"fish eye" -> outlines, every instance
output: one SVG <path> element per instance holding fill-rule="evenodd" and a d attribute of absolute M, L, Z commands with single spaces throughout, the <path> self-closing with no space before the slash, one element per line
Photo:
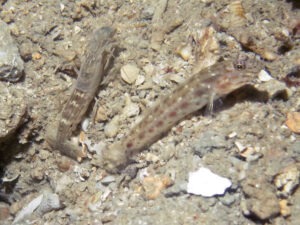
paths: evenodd
<path fill-rule="evenodd" d="M 235 68 L 238 70 L 244 70 L 246 67 L 245 63 L 239 63 L 235 65 Z"/>

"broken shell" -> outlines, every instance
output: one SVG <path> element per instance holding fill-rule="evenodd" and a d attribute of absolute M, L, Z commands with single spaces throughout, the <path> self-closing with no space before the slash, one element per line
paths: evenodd
<path fill-rule="evenodd" d="M 138 76 L 140 71 L 138 67 L 134 64 L 126 64 L 128 65 L 124 65 L 121 69 L 121 76 L 124 81 L 129 84 L 131 84 L 135 82 Z"/>
<path fill-rule="evenodd" d="M 227 6 L 227 7 L 232 14 L 236 16 L 238 16 L 242 18 L 245 18 L 245 11 L 242 5 L 241 1 L 235 1 L 231 3 Z"/>
<path fill-rule="evenodd" d="M 296 133 L 300 133 L 300 112 L 289 112 L 287 115 L 286 125 L 292 132 Z"/>
<path fill-rule="evenodd" d="M 217 23 L 222 27 L 226 29 L 231 28 L 244 27 L 247 21 L 245 14 L 245 11 L 243 6 L 242 5 L 241 1 L 234 1 L 229 4 L 218 13 L 218 19 L 217 17 L 218 22 Z"/>
<path fill-rule="evenodd" d="M 153 176 L 145 177 L 142 181 L 142 187 L 144 191 L 144 195 L 147 200 L 151 200 L 155 199 L 160 195 L 161 191 L 162 191 L 173 184 L 173 182 L 169 176 L 162 175 L 160 176 Z"/>
<path fill-rule="evenodd" d="M 218 41 L 216 37 L 216 30 L 211 26 L 201 29 L 199 33 L 198 30 L 195 35 L 193 35 L 195 40 L 197 44 L 195 51 L 195 55 L 196 61 L 194 67 L 193 72 L 196 73 L 216 63 L 216 62 L 219 57 L 219 52 L 220 46 Z"/>

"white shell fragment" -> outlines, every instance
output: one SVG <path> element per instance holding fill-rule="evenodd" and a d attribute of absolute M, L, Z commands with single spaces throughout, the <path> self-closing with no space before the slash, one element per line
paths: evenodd
<path fill-rule="evenodd" d="M 259 80 L 263 82 L 265 82 L 269 81 L 273 79 L 267 71 L 263 70 L 261 70 L 258 75 Z"/>
<path fill-rule="evenodd" d="M 41 203 L 43 199 L 43 194 L 40 195 L 34 199 L 19 212 L 15 218 L 12 224 L 15 224 L 21 221 L 26 217 L 30 215 L 38 208 Z"/>
<path fill-rule="evenodd" d="M 90 119 L 86 118 L 81 122 L 81 129 L 85 132 L 87 132 L 89 125 L 89 120 Z"/>
<path fill-rule="evenodd" d="M 189 175 L 189 180 L 187 186 L 187 192 L 191 194 L 200 195 L 206 197 L 211 197 L 216 195 L 220 195 L 224 194 L 226 189 L 230 187 L 232 183 L 229 179 L 225 178 L 213 173 L 208 169 L 203 167 L 201 168 L 195 172 L 190 172 Z"/>
<path fill-rule="evenodd" d="M 121 69 L 121 76 L 124 81 L 129 84 L 133 84 L 136 80 L 138 76 L 140 71 L 138 67 L 134 64 L 128 64 L 124 65 Z"/>

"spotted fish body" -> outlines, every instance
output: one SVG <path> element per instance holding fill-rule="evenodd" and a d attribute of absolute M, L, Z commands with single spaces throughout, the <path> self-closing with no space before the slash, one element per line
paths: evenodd
<path fill-rule="evenodd" d="M 142 120 L 119 142 L 113 144 L 103 151 L 102 158 L 103 156 L 103 167 L 112 172 L 117 172 L 125 166 L 126 166 L 131 156 L 139 152 L 155 142 L 166 132 L 186 116 L 202 108 L 213 100 L 222 97 L 252 81 L 254 77 L 253 76 L 259 72 L 261 68 L 250 65 L 240 70 L 233 67 L 232 63 L 224 61 L 209 67 L 194 75 L 184 83 L 175 89 L 171 94 L 161 98 L 155 106 L 150 109 L 144 116 Z"/>
<path fill-rule="evenodd" d="M 109 62 L 114 47 L 113 42 L 113 37 L 115 30 L 109 27 L 103 27 L 94 31 L 87 45 L 85 53 L 83 57 L 79 74 L 71 95 L 64 107 L 61 114 L 56 133 L 56 135 L 52 132 L 48 137 L 48 142 L 55 148 L 59 150 L 63 153 L 75 159 L 79 158 L 83 156 L 82 152 L 69 140 L 73 132 L 81 121 L 88 108 L 90 103 L 94 97 L 98 87 L 103 78 L 105 71 L 105 67 Z"/>

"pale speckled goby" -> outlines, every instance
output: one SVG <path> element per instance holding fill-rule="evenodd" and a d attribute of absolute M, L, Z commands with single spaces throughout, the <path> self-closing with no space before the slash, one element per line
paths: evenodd
<path fill-rule="evenodd" d="M 122 140 L 109 146 L 103 150 L 101 160 L 101 166 L 113 173 L 118 172 L 128 164 L 130 157 L 144 149 L 159 139 L 162 135 L 186 116 L 202 108 L 213 100 L 224 96 L 243 86 L 252 82 L 254 78 L 262 68 L 262 65 L 255 59 L 247 60 L 240 60 L 235 68 L 232 62 L 227 61 L 219 62 L 195 74 L 189 79 L 177 88 L 170 94 L 159 99 L 155 105 L 146 112 L 142 120 L 135 126 L 129 132 Z"/>
<path fill-rule="evenodd" d="M 113 52 L 115 48 L 113 37 L 115 33 L 115 29 L 108 27 L 102 27 L 95 30 L 88 41 L 86 49 L 82 59 L 81 66 L 77 80 L 70 97 L 64 107 L 59 118 L 58 123 L 53 126 L 51 126 L 47 129 L 46 140 L 52 147 L 60 151 L 64 154 L 70 157 L 78 160 L 86 154 L 80 150 L 77 145 L 69 140 L 73 132 L 81 121 L 88 108 L 90 103 L 94 97 L 100 83 L 105 75 L 106 67 L 109 63 L 112 57 Z"/>

